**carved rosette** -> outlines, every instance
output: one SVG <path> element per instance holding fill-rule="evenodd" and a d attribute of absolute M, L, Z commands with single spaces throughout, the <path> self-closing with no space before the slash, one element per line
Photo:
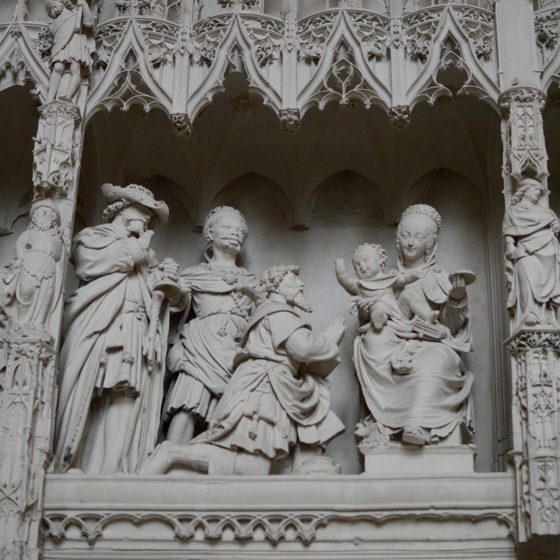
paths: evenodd
<path fill-rule="evenodd" d="M 513 442 L 514 446 L 513 455 L 516 470 L 518 521 L 518 540 L 523 543 L 535 535 L 560 535 L 560 330 L 536 329 L 522 329 L 508 340 L 507 345 L 513 358 L 512 371 Z"/>
<path fill-rule="evenodd" d="M 405 128 L 409 125 L 410 121 L 411 115 L 410 107 L 406 106 L 394 106 L 389 109 L 389 118 L 391 126 L 397 130 L 401 130 Z"/>
<path fill-rule="evenodd" d="M 547 156 L 543 126 L 542 112 L 546 99 L 546 95 L 538 89 L 529 87 L 519 87 L 506 91 L 500 98 L 500 106 L 507 124 L 504 140 L 504 172 L 518 179 L 528 172 L 540 178 L 548 175 L 547 164 Z"/>
<path fill-rule="evenodd" d="M 78 107 L 70 103 L 62 101 L 53 101 L 40 108 L 41 116 L 39 121 L 37 135 L 34 139 L 33 183 L 37 192 L 43 194 L 54 191 L 66 197 L 72 184 L 76 161 L 75 133 L 81 122 L 81 116 Z"/>
<path fill-rule="evenodd" d="M 18 332 L 6 336 L 3 364 L 5 368 L 0 395 L 0 504 L 3 529 L 0 533 L 0 557 L 17 559 L 24 558 L 35 559 L 39 557 L 39 533 L 42 515 L 42 496 L 45 470 L 51 459 L 50 453 L 54 410 L 55 372 L 54 361 L 55 353 L 46 336 L 32 333 Z"/>

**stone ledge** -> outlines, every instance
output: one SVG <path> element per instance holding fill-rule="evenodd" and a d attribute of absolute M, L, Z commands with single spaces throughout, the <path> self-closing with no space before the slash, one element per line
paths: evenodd
<path fill-rule="evenodd" d="M 421 475 L 374 477 L 368 475 L 313 478 L 290 476 L 266 477 L 129 477 L 50 475 L 47 480 L 44 512 L 45 560 L 128 559 L 179 559 L 188 552 L 190 560 L 208 558 L 234 560 L 281 558 L 368 559 L 372 558 L 423 559 L 474 558 L 478 559 L 515 559 L 513 539 L 515 516 L 514 478 L 510 473 L 437 476 Z"/>

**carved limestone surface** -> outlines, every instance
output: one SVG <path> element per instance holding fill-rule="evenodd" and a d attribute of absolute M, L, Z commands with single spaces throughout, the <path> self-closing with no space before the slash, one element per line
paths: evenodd
<path fill-rule="evenodd" d="M 340 472 L 331 459 L 322 454 L 322 446 L 344 430 L 343 424 L 330 409 L 330 391 L 325 379 L 338 363 L 338 345 L 344 333 L 344 321 L 340 318 L 334 320 L 321 335 L 316 335 L 295 310 L 310 310 L 303 296 L 303 284 L 299 277 L 299 268 L 292 266 L 275 266 L 262 273 L 260 288 L 254 292 L 258 304 L 241 341 L 241 348 L 235 359 L 235 371 L 210 419 L 209 428 L 186 446 L 165 442 L 158 447 L 143 469 L 144 474 L 166 473 L 172 465 L 180 465 L 187 469 L 212 474 L 265 475 L 279 469 L 300 474 L 324 475 Z"/>
<path fill-rule="evenodd" d="M 63 244 L 60 226 L 60 213 L 51 200 L 43 199 L 35 202 L 30 209 L 30 222 L 26 231 L 20 235 L 16 243 L 16 259 L 2 271 L 1 278 L 2 284 L 0 289 L 4 306 L 10 316 L 10 327 L 14 329 L 29 331 L 36 330 L 40 333 L 48 333 L 50 320 L 57 298 L 61 293 L 61 268 L 58 263 L 63 255 Z"/>
<path fill-rule="evenodd" d="M 253 300 L 241 290 L 256 283 L 256 278 L 244 268 L 236 264 L 248 234 L 247 224 L 242 214 L 233 207 L 223 206 L 212 210 L 206 218 L 203 229 L 207 252 L 207 261 L 183 271 L 181 277 L 191 294 L 191 306 L 186 312 L 181 322 L 179 338 L 171 347 L 168 357 L 168 367 L 173 377 L 165 400 L 163 423 L 167 431 L 167 439 L 175 443 L 188 443 L 194 434 L 197 423 L 206 425 L 232 374 L 237 342 L 248 324 L 253 307 Z"/>
<path fill-rule="evenodd" d="M 459 353 L 471 350 L 470 317 L 466 286 L 474 281 L 474 273 L 464 270 L 449 275 L 439 266 L 436 250 L 441 218 L 435 209 L 427 205 L 413 205 L 403 213 L 397 231 L 398 270 L 385 272 L 386 252 L 381 246 L 374 244 L 361 245 L 354 253 L 353 262 L 357 277 L 353 278 L 346 272 L 342 258 L 336 261 L 337 280 L 352 297 L 351 304 L 357 311 L 361 326 L 355 345 L 354 364 L 368 409 L 377 425 L 368 422 L 360 429 L 362 437 L 379 442 L 386 441 L 387 437 L 400 437 L 404 443 L 420 446 L 445 440 L 463 428 L 473 431 L 470 409 L 471 390 L 474 377 L 462 364 Z M 435 367 L 438 375 L 432 375 Z"/>
<path fill-rule="evenodd" d="M 94 18 L 86 0 L 76 0 L 76 4 L 71 0 L 47 0 L 46 5 L 47 12 L 52 21 L 50 29 L 53 39 L 50 62 L 51 74 L 48 96 L 49 103 L 57 99 L 76 104 L 79 91 L 84 79 L 88 79 L 93 63 L 92 54 L 95 48 L 95 41 L 93 37 Z"/>
<path fill-rule="evenodd" d="M 5 363 L 2 368 L 0 401 L 0 557 L 7 560 L 37 559 L 40 555 L 39 531 L 41 527 L 44 477 L 46 469 L 51 460 L 52 430 L 56 381 L 54 364 L 55 360 L 54 350 L 48 343 L 48 336 L 22 331 L 16 334 L 9 334 L 5 340 Z"/>
<path fill-rule="evenodd" d="M 76 132 L 81 123 L 80 110 L 76 106 L 64 101 L 54 101 L 40 107 L 41 116 L 38 127 L 37 135 L 34 139 L 33 183 L 37 191 L 43 195 L 53 191 L 65 196 L 72 194 L 72 189 L 75 183 L 75 168 L 78 158 L 76 140 L 77 136 Z"/>
<path fill-rule="evenodd" d="M 547 155 L 543 128 L 542 111 L 544 107 L 546 96 L 539 89 L 518 87 L 507 91 L 500 98 L 500 105 L 506 119 L 506 128 L 504 134 L 504 172 L 520 180 L 525 174 L 529 173 L 540 178 L 548 175 L 547 164 Z"/>
<path fill-rule="evenodd" d="M 184 308 L 184 296 L 179 284 L 179 266 L 168 258 L 158 265 L 150 245 L 154 224 L 167 222 L 169 210 L 165 203 L 154 199 L 150 190 L 138 185 L 123 187 L 105 184 L 102 191 L 108 205 L 104 212 L 107 224 L 84 229 L 74 238 L 72 254 L 76 273 L 83 285 L 68 299 L 65 311 L 65 333 L 60 355 L 61 383 L 57 416 L 56 451 L 60 468 L 95 473 L 134 473 L 156 443 L 161 408 L 169 310 Z"/>
<path fill-rule="evenodd" d="M 523 543 L 536 535 L 556 535 L 560 532 L 560 333 L 556 330 L 537 327 L 523 327 L 512 336 L 507 343 L 512 356 L 512 374 L 513 436 L 514 440 L 513 457 L 516 470 L 518 522 L 518 540 Z"/>
<path fill-rule="evenodd" d="M 560 244 L 557 236 L 560 231 L 560 221 L 557 216 L 543 200 L 547 190 L 539 181 L 532 179 L 524 179 L 519 181 L 517 189 L 511 199 L 504 217 L 503 230 L 505 241 L 506 269 L 509 293 L 508 304 L 515 326 L 522 325 L 546 325 L 553 327 L 560 327 Z"/>

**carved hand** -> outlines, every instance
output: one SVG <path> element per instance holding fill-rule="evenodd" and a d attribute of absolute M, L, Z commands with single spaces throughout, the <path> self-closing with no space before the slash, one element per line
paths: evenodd
<path fill-rule="evenodd" d="M 560 233 L 560 221 L 558 218 L 551 223 L 551 230 L 556 234 Z"/>
<path fill-rule="evenodd" d="M 454 300 L 459 301 L 465 298 L 466 294 L 466 284 L 465 280 L 463 276 L 459 274 L 453 276 L 452 283 L 452 287 L 449 293 L 449 298 Z"/>
<path fill-rule="evenodd" d="M 138 242 L 141 248 L 145 250 L 149 248 L 151 240 L 154 234 L 154 230 L 149 230 L 145 232 L 138 238 Z"/>
<path fill-rule="evenodd" d="M 335 268 L 336 272 L 341 273 L 345 272 L 346 268 L 344 259 L 342 258 L 338 258 L 334 260 L 335 266 Z"/>
<path fill-rule="evenodd" d="M 161 268 L 164 275 L 172 282 L 178 283 L 180 279 L 180 267 L 174 260 L 170 258 L 166 258 L 161 264 Z"/>
<path fill-rule="evenodd" d="M 345 331 L 346 327 L 343 317 L 336 317 L 323 332 L 323 336 L 333 341 L 338 345 L 340 342 Z"/>

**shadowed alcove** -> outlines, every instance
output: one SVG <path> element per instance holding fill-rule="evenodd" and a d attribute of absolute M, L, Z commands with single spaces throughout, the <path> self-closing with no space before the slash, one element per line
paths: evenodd
<path fill-rule="evenodd" d="M 500 119 L 488 104 L 464 96 L 430 106 L 423 102 L 415 107 L 410 125 L 400 132 L 391 128 L 386 114 L 378 108 L 366 110 L 360 105 L 342 107 L 330 102 L 323 111 L 312 109 L 304 115 L 301 132 L 293 136 L 283 132 L 277 117 L 238 75 L 226 78 L 225 88 L 197 115 L 190 138 L 177 138 L 166 115 L 160 111 L 98 112 L 90 119 L 86 131 L 80 190 L 80 219 L 87 225 L 98 223 L 103 207 L 99 189 L 103 182 L 145 184 L 170 205 L 172 218 L 167 226 L 156 232 L 153 243 L 159 257 L 173 257 L 183 266 L 195 265 L 203 258 L 204 246 L 200 230 L 205 215 L 214 205 L 227 204 L 238 207 L 246 216 L 250 231 L 241 264 L 258 274 L 275 263 L 301 265 L 307 298 L 315 310 L 310 320 L 314 328 L 323 328 L 336 316 L 344 316 L 347 326 L 340 364 L 331 376 L 331 406 L 346 425 L 346 432 L 329 444 L 328 451 L 346 474 L 362 472 L 354 433 L 355 425 L 365 414 L 352 362 L 352 344 L 357 332 L 357 320 L 348 310 L 348 296 L 336 282 L 332 260 L 343 256 L 350 268 L 353 249 L 365 242 L 380 243 L 389 251 L 389 267 L 396 264 L 395 235 L 399 216 L 408 205 L 419 202 L 434 204 L 443 217 L 439 256 L 445 270 L 472 269 L 478 277 L 470 292 L 471 313 L 474 319 L 474 351 L 465 361 L 476 377 L 474 395 L 478 429 L 476 437 L 478 471 L 503 469 L 506 444 L 507 371 L 499 341 L 505 338 L 500 229 L 502 206 Z"/>

